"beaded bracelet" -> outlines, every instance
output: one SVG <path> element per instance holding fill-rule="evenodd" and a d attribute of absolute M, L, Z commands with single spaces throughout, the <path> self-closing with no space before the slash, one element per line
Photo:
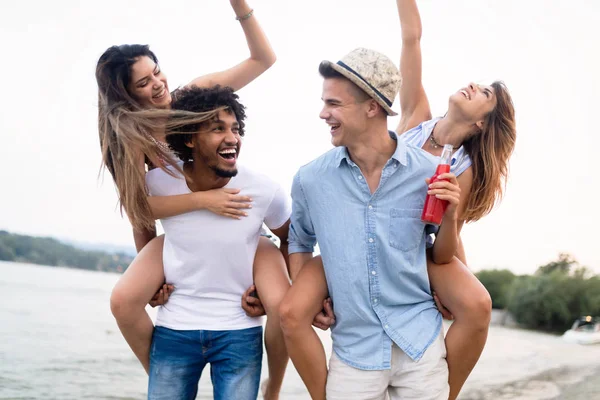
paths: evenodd
<path fill-rule="evenodd" d="M 253 14 L 254 10 L 252 8 L 249 13 L 243 16 L 237 16 L 236 19 L 237 20 L 241 22 L 242 21 L 249 19 Z"/>

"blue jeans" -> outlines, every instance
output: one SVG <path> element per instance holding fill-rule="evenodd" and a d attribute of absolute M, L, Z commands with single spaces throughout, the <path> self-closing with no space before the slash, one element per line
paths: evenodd
<path fill-rule="evenodd" d="M 189 330 L 174 330 L 158 326 L 154 330 L 150 354 L 150 365 L 148 395 L 148 400 L 174 400 L 195 399 L 198 389 L 198 383 L 206 363 L 211 363 L 211 379 L 213 386 L 213 395 L 215 400 L 254 400 L 258 397 L 262 360 L 262 326 L 247 329 L 223 331 Z"/>

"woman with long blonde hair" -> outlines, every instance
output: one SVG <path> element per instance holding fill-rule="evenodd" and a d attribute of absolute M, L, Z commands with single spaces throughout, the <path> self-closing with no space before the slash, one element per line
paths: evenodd
<path fill-rule="evenodd" d="M 466 258 L 460 235 L 464 223 L 478 220 L 489 213 L 501 198 L 508 172 L 508 163 L 516 142 L 515 112 L 511 97 L 503 82 L 495 82 L 488 86 L 471 83 L 450 96 L 448 112 L 442 117 L 432 119 L 431 109 L 422 82 L 422 66 L 420 42 L 422 27 L 415 0 L 396 0 L 402 29 L 402 46 L 400 69 L 403 81 L 400 89 L 401 119 L 396 131 L 400 139 L 435 156 L 441 155 L 443 146 L 450 143 L 453 147 L 451 174 L 440 175 L 440 179 L 457 179 L 460 189 L 460 199 L 455 218 L 448 220 L 446 216 L 443 223 L 453 228 L 450 235 L 435 240 L 445 244 L 428 251 L 428 275 L 439 308 L 444 312 L 450 311 L 454 321 L 445 338 L 449 373 L 450 399 L 455 399 L 479 358 L 486 342 L 491 313 L 491 299 L 486 289 L 466 266 Z M 325 300 L 328 292 L 321 256 L 312 259 L 303 266 L 281 305 L 282 323 L 289 354 L 313 399 L 324 399 L 326 392 L 327 368 L 325 353 L 318 337 L 311 327 L 314 318 L 316 326 L 325 329 L 336 323 L 329 299 Z M 442 196 L 446 182 L 436 182 L 429 186 L 428 194 Z M 321 309 L 327 310 L 322 316 Z"/>
<path fill-rule="evenodd" d="M 124 337 L 146 371 L 149 371 L 149 352 L 154 326 L 144 308 L 153 298 L 161 304 L 167 301 L 169 292 L 172 288 L 165 284 L 162 260 L 163 236 L 156 237 L 155 220 L 200 209 L 207 209 L 221 216 L 231 218 L 244 218 L 252 200 L 235 189 L 218 189 L 177 196 L 149 197 L 145 185 L 146 168 L 177 166 L 174 156 L 164 141 L 166 132 L 185 124 L 202 122 L 214 117 L 218 111 L 199 114 L 170 110 L 172 99 L 177 94 L 170 92 L 166 77 L 160 69 L 156 55 L 146 45 L 121 45 L 108 48 L 98 61 L 96 72 L 99 94 L 99 131 L 103 163 L 113 178 L 117 191 L 120 205 L 132 222 L 138 255 L 117 283 L 111 295 L 111 310 Z M 266 398 L 277 398 L 281 385 L 288 358 L 279 324 L 278 305 L 289 285 L 285 261 L 279 250 L 269 239 L 261 238 L 255 258 L 254 271 L 256 287 L 268 316 L 265 337 L 269 367 L 269 380 L 265 390 Z M 258 77 L 275 62 L 275 55 L 252 10 L 244 0 L 230 0 L 231 5 L 244 31 L 250 52 L 250 57 L 230 69 L 196 78 L 188 86 L 208 87 L 216 85 L 227 86 L 237 91 Z M 260 302 L 250 295 L 256 288 L 250 287 L 242 297 L 241 305 L 253 317 L 263 312 Z M 267 269 L 269 274 L 259 273 L 259 269 Z M 260 281 L 258 276 L 269 276 Z M 175 113 L 178 118 L 170 120 Z"/>

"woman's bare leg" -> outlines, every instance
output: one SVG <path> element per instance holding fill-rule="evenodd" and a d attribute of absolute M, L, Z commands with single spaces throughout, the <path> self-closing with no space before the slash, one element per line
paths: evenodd
<path fill-rule="evenodd" d="M 316 257 L 302 267 L 297 278 L 283 300 L 280 310 L 282 327 L 289 356 L 307 388 L 313 400 L 325 399 L 325 392 L 327 376 L 327 365 L 325 352 L 322 344 L 318 336 L 312 327 L 313 318 L 323 309 L 323 301 L 328 296 L 328 291 L 324 272 L 321 257 Z"/>
<path fill-rule="evenodd" d="M 486 343 L 491 315 L 491 299 L 489 293 L 470 270 L 460 261 L 455 257 L 451 263 L 441 265 L 433 264 L 428 256 L 428 271 L 431 284 L 443 305 L 454 315 L 454 320 L 446 335 L 447 360 L 449 369 L 450 400 L 456 399 L 461 389 L 478 360 Z"/>
<path fill-rule="evenodd" d="M 289 278 L 285 261 L 281 252 L 269 239 L 261 237 L 259 243 L 254 262 L 254 280 L 258 294 L 267 314 L 267 320 L 265 330 L 265 345 L 267 353 L 268 362 L 269 378 L 264 395 L 265 399 L 275 400 L 279 398 L 279 394 L 289 358 L 280 324 L 279 306 L 290 286 Z"/>
<path fill-rule="evenodd" d="M 111 309 L 120 330 L 130 347 L 142 364 L 148 374 L 149 368 L 149 354 L 153 330 L 153 324 L 145 309 L 146 305 L 164 282 L 163 251 L 164 236 L 161 235 L 148 243 L 138 254 L 114 287 L 110 300 Z"/>

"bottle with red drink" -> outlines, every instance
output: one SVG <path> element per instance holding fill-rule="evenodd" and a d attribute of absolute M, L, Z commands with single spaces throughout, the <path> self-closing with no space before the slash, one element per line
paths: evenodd
<path fill-rule="evenodd" d="M 421 218 L 423 222 L 438 226 L 440 225 L 448 203 L 448 201 L 439 199 L 434 195 L 427 195 L 424 206 Z M 441 157 L 435 173 L 431 178 L 430 184 L 436 182 L 439 175 L 450 172 L 450 164 L 453 148 L 451 144 L 446 144 L 443 149 Z"/>

